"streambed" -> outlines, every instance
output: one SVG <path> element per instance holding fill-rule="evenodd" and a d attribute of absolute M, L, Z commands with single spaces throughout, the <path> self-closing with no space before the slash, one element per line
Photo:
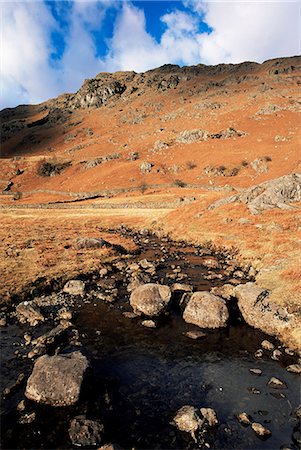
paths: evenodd
<path fill-rule="evenodd" d="M 140 317 L 129 318 L 128 314 L 131 310 L 126 289 L 128 282 L 125 271 L 112 269 L 107 276 L 115 279 L 118 295 L 115 303 L 108 303 L 94 297 L 96 278 L 86 280 L 87 295 L 72 301 L 73 323 L 81 342 L 80 350 L 91 360 L 91 369 L 79 402 L 73 407 L 56 408 L 38 405 L 26 399 L 26 414 L 35 413 L 35 419 L 29 423 L 20 423 L 21 414 L 16 407 L 24 397 L 25 382 L 32 370 L 32 361 L 26 357 L 28 350 L 23 344 L 26 331 L 36 337 L 52 328 L 52 320 L 33 328 L 26 324 L 19 324 L 12 316 L 1 332 L 2 349 L 1 380 L 4 388 L 21 373 L 25 374 L 24 380 L 2 403 L 2 448 L 73 448 L 68 432 L 70 420 L 79 415 L 103 422 L 105 431 L 103 441 L 117 443 L 123 448 L 152 449 L 210 448 L 219 449 L 297 449 L 300 433 L 295 412 L 300 403 L 299 376 L 288 372 L 284 367 L 296 362 L 296 357 L 288 355 L 276 341 L 246 325 L 233 304 L 229 326 L 215 331 L 204 330 L 206 335 L 194 341 L 185 334 L 199 329 L 183 321 L 176 295 L 170 308 L 154 328 L 145 328 Z M 248 276 L 238 268 L 228 269 L 230 264 L 220 255 L 213 255 L 206 250 L 168 241 L 163 242 L 148 234 L 146 237 L 135 236 L 140 249 L 139 254 L 130 256 L 125 265 L 145 259 L 159 263 L 150 281 L 169 283 L 177 282 L 177 273 L 196 290 L 209 290 L 214 286 L 220 286 L 233 278 L 244 283 Z M 218 426 L 208 431 L 205 437 L 194 442 L 189 433 L 179 431 L 171 422 L 175 414 L 184 405 L 215 408 L 219 421 Z M 267 440 L 261 440 L 250 427 L 243 427 L 235 416 L 243 411 L 268 428 L 272 434 Z M 282 352 L 278 360 L 271 359 L 272 353 L 264 349 L 262 359 L 254 356 L 264 339 L 268 339 Z M 275 389 L 266 385 L 271 377 L 277 377 L 287 385 L 287 389 Z M 61 342 L 59 350 L 51 348 L 50 352 L 67 352 L 74 349 L 71 342 Z M 220 263 L 213 269 L 204 265 L 204 258 L 210 256 Z M 249 368 L 260 368 L 262 373 L 259 377 L 251 373 Z M 181 272 L 174 272 L 170 267 L 180 268 Z"/>

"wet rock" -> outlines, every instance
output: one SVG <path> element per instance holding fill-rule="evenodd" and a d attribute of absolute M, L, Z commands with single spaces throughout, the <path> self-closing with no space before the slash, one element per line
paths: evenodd
<path fill-rule="evenodd" d="M 288 366 L 287 365 L 286 370 L 293 373 L 300 374 L 301 372 L 301 365 L 299 364 L 293 364 Z"/>
<path fill-rule="evenodd" d="M 203 422 L 200 417 L 198 411 L 195 407 L 186 405 L 180 408 L 173 419 L 174 424 L 180 431 L 184 431 L 190 434 L 196 443 L 195 432 L 202 426 Z"/>
<path fill-rule="evenodd" d="M 17 380 L 8 386 L 3 390 L 3 395 L 6 399 L 7 398 L 13 394 L 18 387 L 22 384 L 25 379 L 25 375 L 26 374 L 22 373 L 17 377 Z"/>
<path fill-rule="evenodd" d="M 141 326 L 142 325 L 147 328 L 156 328 L 156 323 L 152 320 L 145 320 L 141 322 Z"/>
<path fill-rule="evenodd" d="M 0 327 L 5 327 L 7 322 L 6 323 L 6 318 L 2 317 L 1 319 L 0 317 Z"/>
<path fill-rule="evenodd" d="M 295 412 L 295 416 L 300 420 L 301 420 L 301 405 L 300 405 L 296 408 Z"/>
<path fill-rule="evenodd" d="M 117 444 L 108 443 L 110 444 L 106 444 L 97 449 L 98 450 L 122 450 L 124 449 Z"/>
<path fill-rule="evenodd" d="M 269 292 L 259 287 L 254 282 L 247 282 L 249 283 L 237 285 L 234 290 L 235 295 L 238 300 L 238 306 L 245 321 L 253 327 L 261 330 L 271 335 L 278 335 L 284 332 L 294 326 L 294 319 L 292 315 L 288 314 L 287 310 L 277 305 L 269 299 Z"/>
<path fill-rule="evenodd" d="M 272 354 L 271 358 L 274 360 L 280 360 L 278 359 L 282 356 L 282 352 L 280 350 L 276 349 L 275 349 Z"/>
<path fill-rule="evenodd" d="M 127 318 L 132 319 L 137 318 L 139 315 L 133 312 L 123 312 L 122 315 Z"/>
<path fill-rule="evenodd" d="M 69 431 L 68 429 L 70 439 L 73 445 L 78 446 L 92 446 L 99 445 L 103 442 L 104 426 L 100 422 L 86 419 L 84 416 L 78 416 L 73 419 L 70 424 Z"/>
<path fill-rule="evenodd" d="M 216 413 L 214 409 L 210 408 L 201 408 L 200 410 L 203 417 L 206 423 L 211 427 L 213 427 L 217 425 L 218 423 L 218 418 Z"/>
<path fill-rule="evenodd" d="M 271 431 L 259 423 L 253 422 L 251 426 L 252 429 L 259 437 L 266 438 L 271 436 Z"/>
<path fill-rule="evenodd" d="M 25 344 L 26 346 L 30 344 L 32 339 L 32 337 L 27 333 L 25 333 L 23 337 L 24 337 Z"/>
<path fill-rule="evenodd" d="M 274 350 L 274 346 L 270 341 L 266 340 L 264 340 L 263 342 L 262 340 L 261 347 L 264 349 L 269 351 L 273 351 Z"/>
<path fill-rule="evenodd" d="M 30 359 L 44 355 L 47 353 L 47 349 L 46 345 L 42 344 L 36 344 L 33 349 L 28 352 L 27 357 Z"/>
<path fill-rule="evenodd" d="M 260 395 L 261 393 L 262 392 L 258 389 L 254 387 L 249 387 L 248 390 L 249 392 L 256 395 Z"/>
<path fill-rule="evenodd" d="M 194 340 L 202 338 L 207 336 L 206 333 L 205 333 L 201 331 L 189 331 L 185 333 L 184 334 L 184 335 L 191 339 L 195 339 Z"/>
<path fill-rule="evenodd" d="M 26 400 L 22 400 L 18 403 L 17 407 L 17 411 L 22 412 L 24 412 L 26 408 L 25 401 Z"/>
<path fill-rule="evenodd" d="M 51 356 L 45 355 L 38 358 L 35 363 L 32 373 L 28 379 L 25 394 L 27 398 L 36 402 L 53 406 L 66 406 L 75 404 L 78 401 L 84 376 L 88 366 L 88 362 L 85 356 L 84 357 L 80 351 L 77 351 L 67 354 Z"/>
<path fill-rule="evenodd" d="M 188 303 L 185 309 L 183 314 L 183 318 L 187 323 L 191 323 L 200 327 L 201 328 L 217 328 L 226 326 L 229 315 L 227 307 L 224 300 L 208 292 L 195 292 L 188 301 Z"/>
<path fill-rule="evenodd" d="M 267 385 L 275 389 L 287 389 L 287 385 L 282 381 L 279 379 L 275 377 L 273 377 L 268 381 Z"/>
<path fill-rule="evenodd" d="M 251 368 L 249 369 L 250 373 L 251 373 L 255 375 L 260 376 L 262 374 L 262 370 L 258 368 Z"/>
<path fill-rule="evenodd" d="M 66 331 L 71 325 L 71 323 L 67 321 L 62 321 L 61 323 L 51 330 L 45 334 L 40 336 L 32 341 L 33 349 L 28 353 L 28 357 L 30 358 L 43 355 L 47 352 L 47 348 L 57 342 L 62 338 Z"/>
<path fill-rule="evenodd" d="M 263 351 L 262 349 L 258 349 L 254 354 L 254 357 L 259 359 L 263 357 Z"/>
<path fill-rule="evenodd" d="M 215 287 L 210 290 L 210 294 L 211 293 L 218 296 L 224 298 L 222 299 L 230 300 L 232 296 L 233 298 L 234 296 L 234 286 L 230 284 L 224 284 L 224 285 L 219 287 Z"/>
<path fill-rule="evenodd" d="M 29 424 L 33 423 L 36 419 L 36 413 L 34 412 L 29 413 L 25 414 L 19 418 L 18 423 L 23 424 Z"/>
<path fill-rule="evenodd" d="M 148 283 L 135 289 L 132 293 L 130 297 L 130 303 L 133 309 L 136 314 L 143 314 L 150 317 L 157 316 L 161 314 L 166 308 L 170 302 L 171 294 L 170 288 L 167 286 L 152 283 Z"/>
<path fill-rule="evenodd" d="M 25 301 L 17 305 L 16 309 L 17 319 L 22 323 L 28 322 L 32 326 L 36 326 L 39 322 L 44 321 L 44 317 L 41 312 L 38 306 L 32 301 Z"/>
<path fill-rule="evenodd" d="M 67 293 L 74 296 L 81 295 L 81 296 L 84 295 L 85 289 L 85 284 L 83 281 L 79 280 L 69 280 L 65 285 L 63 289 L 63 292 Z"/>
<path fill-rule="evenodd" d="M 244 425 L 248 426 L 249 425 L 251 424 L 251 417 L 245 412 L 243 412 L 238 415 L 237 416 L 238 421 Z"/>
<path fill-rule="evenodd" d="M 174 283 L 171 287 L 171 291 L 174 292 L 192 292 L 193 288 L 193 287 L 187 284 L 179 283 Z"/>

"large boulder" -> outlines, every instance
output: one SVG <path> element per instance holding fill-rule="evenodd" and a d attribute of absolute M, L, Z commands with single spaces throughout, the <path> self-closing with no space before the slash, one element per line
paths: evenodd
<path fill-rule="evenodd" d="M 228 310 L 226 304 L 224 300 L 208 292 L 195 292 L 191 297 L 188 302 L 183 314 L 183 319 L 187 322 L 198 326 L 202 328 L 217 328 L 226 326 L 229 315 Z"/>
<path fill-rule="evenodd" d="M 36 360 L 32 373 L 28 379 L 25 394 L 27 398 L 36 402 L 53 406 L 67 406 L 75 404 L 78 401 L 85 372 L 89 366 L 87 358 L 78 351 L 72 353 L 52 356 L 47 355 L 43 355 Z"/>
<path fill-rule="evenodd" d="M 287 310 L 277 305 L 269 299 L 269 292 L 266 290 L 259 287 L 253 282 L 247 282 L 249 283 L 237 285 L 234 289 L 234 294 L 238 301 L 238 306 L 244 319 L 248 324 L 265 332 L 271 335 L 277 335 L 283 332 L 287 328 L 289 328 L 294 320 L 292 315 L 288 314 Z"/>
<path fill-rule="evenodd" d="M 143 314 L 150 317 L 157 316 L 161 314 L 165 310 L 168 305 L 170 301 L 171 295 L 171 291 L 168 286 L 151 283 L 149 283 L 138 287 L 133 291 L 130 297 L 130 303 L 135 313 L 140 315 Z"/>

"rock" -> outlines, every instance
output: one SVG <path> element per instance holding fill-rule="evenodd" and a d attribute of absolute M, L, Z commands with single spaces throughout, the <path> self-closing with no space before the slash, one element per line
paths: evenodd
<path fill-rule="evenodd" d="M 6 323 L 6 319 L 7 318 L 4 317 L 0 318 L 0 327 L 5 327 L 7 322 Z"/>
<path fill-rule="evenodd" d="M 147 174 L 151 172 L 153 165 L 154 164 L 144 161 L 146 162 L 143 162 L 140 166 L 140 170 L 143 174 Z"/>
<path fill-rule="evenodd" d="M 215 287 L 210 290 L 210 294 L 211 293 L 218 296 L 224 298 L 222 299 L 230 300 L 232 296 L 233 298 L 234 296 L 234 286 L 230 284 L 225 284 L 219 287 Z"/>
<path fill-rule="evenodd" d="M 137 316 L 139 315 L 133 312 L 123 312 L 122 315 L 127 318 L 132 319 L 139 317 Z"/>
<path fill-rule="evenodd" d="M 108 273 L 108 269 L 106 268 L 101 268 L 99 271 L 99 275 L 101 278 L 105 277 Z"/>
<path fill-rule="evenodd" d="M 213 427 L 217 425 L 218 424 L 218 420 L 217 415 L 214 409 L 210 408 L 201 408 L 200 410 L 203 417 L 210 427 Z"/>
<path fill-rule="evenodd" d="M 208 336 L 206 335 L 207 334 L 201 331 L 189 331 L 185 333 L 184 334 L 184 335 L 191 339 L 195 339 L 194 340 Z"/>
<path fill-rule="evenodd" d="M 262 374 L 262 370 L 258 368 L 251 368 L 249 369 L 250 373 L 251 373 L 255 375 L 260 376 Z"/>
<path fill-rule="evenodd" d="M 278 335 L 291 328 L 294 322 L 293 316 L 289 314 L 286 309 L 278 306 L 269 299 L 269 293 L 268 291 L 257 286 L 256 283 L 248 282 L 249 283 L 237 285 L 234 289 L 234 293 L 238 301 L 238 306 L 245 321 L 253 327 L 261 330 L 270 335 Z"/>
<path fill-rule="evenodd" d="M 237 416 L 238 421 L 244 425 L 245 425 L 247 426 L 251 424 L 251 418 L 247 413 L 243 412 L 238 415 Z"/>
<path fill-rule="evenodd" d="M 268 168 L 269 169 L 267 161 L 266 162 L 265 158 L 258 158 L 251 162 L 251 166 L 254 171 L 258 174 L 260 174 L 268 172 Z"/>
<path fill-rule="evenodd" d="M 271 431 L 269 430 L 259 423 L 253 422 L 251 426 L 251 427 L 256 434 L 261 437 L 266 438 L 270 436 L 271 436 Z"/>
<path fill-rule="evenodd" d="M 98 450 L 122 450 L 124 449 L 117 444 L 108 443 L 110 444 L 106 444 L 97 449 Z"/>
<path fill-rule="evenodd" d="M 263 357 L 263 351 L 262 349 L 258 349 L 254 354 L 255 358 L 259 358 L 258 359 Z"/>
<path fill-rule="evenodd" d="M 35 326 L 40 322 L 45 320 L 38 306 L 32 301 L 25 301 L 19 304 L 18 304 L 16 308 L 16 312 L 18 320 L 22 323 L 29 322 L 30 326 Z"/>
<path fill-rule="evenodd" d="M 186 144 L 195 142 L 209 140 L 210 136 L 209 132 L 204 130 L 198 129 L 195 129 L 191 130 L 185 130 L 180 133 L 177 138 L 177 142 Z"/>
<path fill-rule="evenodd" d="M 109 244 L 103 239 L 99 238 L 78 238 L 76 242 L 76 245 L 77 249 L 84 249 L 97 248 L 101 248 Z"/>
<path fill-rule="evenodd" d="M 282 381 L 279 379 L 275 377 L 273 377 L 268 381 L 267 385 L 275 389 L 287 389 L 287 385 Z"/>
<path fill-rule="evenodd" d="M 18 423 L 23 424 L 29 424 L 33 423 L 36 419 L 36 413 L 34 412 L 30 413 L 25 414 L 19 418 Z"/>
<path fill-rule="evenodd" d="M 301 365 L 299 364 L 293 364 L 288 366 L 287 365 L 286 370 L 293 373 L 300 374 L 301 372 Z"/>
<path fill-rule="evenodd" d="M 101 73 L 95 78 L 85 80 L 82 86 L 76 93 L 66 97 L 66 107 L 69 107 L 73 109 L 82 108 L 98 108 L 107 103 L 109 99 L 115 96 L 119 96 L 126 90 L 126 85 L 121 81 L 115 79 L 113 74 L 105 74 Z"/>
<path fill-rule="evenodd" d="M 26 400 L 22 400 L 18 403 L 17 407 L 17 411 L 20 412 L 24 412 L 26 408 L 25 401 Z"/>
<path fill-rule="evenodd" d="M 141 325 L 145 326 L 143 327 L 152 328 L 156 328 L 156 323 L 152 320 L 145 320 L 141 322 Z"/>
<path fill-rule="evenodd" d="M 3 396 L 7 398 L 8 397 L 12 395 L 18 387 L 22 384 L 25 379 L 25 375 L 26 374 L 22 373 L 16 378 L 18 379 L 3 390 Z"/>
<path fill-rule="evenodd" d="M 276 349 L 275 349 L 272 354 L 271 358 L 274 360 L 280 360 L 278 359 L 282 356 L 282 352 L 280 350 Z"/>
<path fill-rule="evenodd" d="M 133 291 L 130 297 L 130 303 L 133 309 L 136 314 L 143 314 L 150 317 L 157 316 L 161 314 L 166 308 L 170 302 L 171 294 L 170 288 L 167 286 L 152 283 L 148 283 L 137 288 Z"/>
<path fill-rule="evenodd" d="M 171 287 L 171 291 L 174 292 L 191 292 L 193 291 L 193 287 L 187 284 L 178 283 L 174 283 Z"/>
<path fill-rule="evenodd" d="M 216 259 L 212 257 L 207 257 L 202 260 L 202 265 L 203 265 L 208 268 L 214 269 L 218 269 L 220 268 L 220 264 L 217 259 Z"/>
<path fill-rule="evenodd" d="M 85 356 L 84 357 L 80 351 L 77 351 L 67 354 L 51 356 L 45 355 L 38 358 L 35 363 L 32 373 L 28 379 L 25 394 L 27 398 L 36 402 L 53 406 L 67 406 L 75 404 L 78 401 L 84 376 L 89 364 Z"/>
<path fill-rule="evenodd" d="M 273 351 L 274 349 L 274 345 L 269 341 L 268 340 L 264 340 L 263 342 L 262 340 L 261 346 L 264 350 Z"/>
<path fill-rule="evenodd" d="M 66 309 L 67 308 L 63 308 L 59 310 L 57 315 L 57 319 L 61 320 L 65 320 L 68 321 L 72 320 L 72 313 L 71 311 Z"/>
<path fill-rule="evenodd" d="M 79 280 L 69 280 L 65 285 L 63 289 L 63 292 L 67 293 L 74 296 L 79 295 L 84 295 L 85 291 L 85 284 L 83 281 Z"/>
<path fill-rule="evenodd" d="M 198 411 L 195 407 L 191 406 L 185 405 L 178 410 L 174 418 L 173 417 L 173 422 L 177 428 L 181 431 L 185 431 L 191 435 L 195 442 L 197 442 L 195 435 L 195 432 L 202 426 L 203 422 L 200 417 Z"/>
<path fill-rule="evenodd" d="M 295 173 L 272 180 L 270 180 L 255 186 L 247 189 L 239 195 L 235 195 L 219 200 L 208 207 L 208 209 L 214 209 L 224 204 L 228 204 L 234 202 L 239 201 L 247 205 L 252 214 L 259 214 L 265 210 L 274 208 L 287 209 L 292 209 L 289 205 L 290 202 L 297 202 L 301 200 L 301 174 Z"/>
<path fill-rule="evenodd" d="M 78 446 L 92 446 L 99 445 L 103 442 L 104 426 L 100 422 L 86 419 L 84 416 L 78 416 L 73 419 L 70 424 L 69 431 L 68 429 L 70 439 L 73 445 Z"/>
<path fill-rule="evenodd" d="M 200 327 L 201 328 L 217 328 L 226 326 L 229 315 L 225 301 L 218 297 L 208 292 L 195 292 L 188 301 L 183 314 L 183 318 L 187 323 L 191 323 Z"/>

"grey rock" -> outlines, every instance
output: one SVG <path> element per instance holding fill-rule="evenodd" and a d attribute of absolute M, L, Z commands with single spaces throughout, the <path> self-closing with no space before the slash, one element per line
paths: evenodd
<path fill-rule="evenodd" d="M 140 170 L 143 174 L 147 174 L 151 172 L 153 165 L 153 164 L 146 161 L 144 162 L 140 165 Z"/>
<path fill-rule="evenodd" d="M 85 284 L 83 281 L 79 280 L 69 280 L 65 285 L 63 289 L 63 292 L 67 293 L 74 296 L 79 295 L 84 295 L 85 291 Z"/>
<path fill-rule="evenodd" d="M 34 302 L 35 301 L 25 301 L 17 305 L 16 309 L 17 319 L 22 323 L 29 322 L 30 325 L 33 326 L 37 325 L 40 322 L 44 321 L 44 317 L 41 312 L 39 308 Z"/>
<path fill-rule="evenodd" d="M 253 374 L 259 376 L 262 374 L 262 370 L 258 368 L 250 368 L 249 370 L 251 374 Z"/>
<path fill-rule="evenodd" d="M 35 363 L 32 373 L 28 379 L 25 394 L 27 398 L 36 402 L 53 406 L 67 406 L 75 404 L 78 401 L 85 372 L 89 365 L 85 356 L 83 356 L 81 352 L 78 351 L 67 354 L 51 356 L 45 355 L 38 358 Z"/>
<path fill-rule="evenodd" d="M 130 303 L 133 309 L 136 314 L 143 314 L 150 317 L 154 317 L 160 315 L 167 307 L 170 301 L 171 295 L 170 287 L 166 286 L 152 283 L 148 283 L 137 288 L 131 293 L 130 299 Z"/>
<path fill-rule="evenodd" d="M 195 292 L 188 301 L 183 314 L 183 318 L 187 323 L 191 323 L 200 327 L 201 328 L 217 328 L 226 326 L 229 315 L 228 310 L 226 304 L 224 300 L 208 292 Z"/>

